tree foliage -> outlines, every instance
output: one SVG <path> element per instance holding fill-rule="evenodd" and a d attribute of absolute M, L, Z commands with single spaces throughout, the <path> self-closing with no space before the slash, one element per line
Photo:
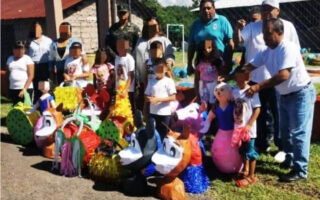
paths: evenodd
<path fill-rule="evenodd" d="M 185 37 L 187 41 L 187 36 L 189 35 L 190 29 L 193 22 L 196 18 L 198 16 L 194 13 L 190 11 L 191 7 L 179 6 L 175 6 L 163 7 L 156 1 L 158 0 L 141 0 L 142 4 L 143 3 L 151 9 L 159 19 L 161 24 L 162 30 L 165 34 L 166 32 L 166 25 L 169 24 L 183 24 L 185 28 Z M 177 28 L 174 28 L 169 31 L 173 31 L 173 33 L 170 32 L 169 37 L 170 35 L 170 40 L 174 43 L 182 41 L 181 40 L 181 32 L 178 31 Z"/>

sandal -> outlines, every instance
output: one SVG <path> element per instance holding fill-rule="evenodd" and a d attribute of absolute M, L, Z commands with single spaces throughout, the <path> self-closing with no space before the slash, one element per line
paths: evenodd
<path fill-rule="evenodd" d="M 248 186 L 253 184 L 257 181 L 256 177 L 253 177 L 253 178 L 246 176 L 248 177 L 245 177 L 242 179 L 236 181 L 236 186 L 242 188 L 248 187 Z"/>
<path fill-rule="evenodd" d="M 249 172 L 247 171 L 241 171 L 243 172 L 238 172 L 240 173 L 236 174 L 235 178 L 236 180 L 243 179 L 249 175 Z"/>

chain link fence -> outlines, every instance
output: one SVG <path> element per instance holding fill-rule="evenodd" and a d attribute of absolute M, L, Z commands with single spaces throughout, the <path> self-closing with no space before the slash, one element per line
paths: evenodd
<path fill-rule="evenodd" d="M 311 52 L 315 52 L 320 53 L 320 0 L 308 0 L 304 1 L 285 3 L 280 3 L 280 17 L 289 21 L 293 23 L 297 31 L 300 40 L 301 48 L 305 48 L 310 50 Z M 217 9 L 217 13 L 226 16 L 234 28 L 236 21 L 242 18 L 247 19 L 249 15 L 249 9 L 252 7 L 234 7 L 236 8 Z"/>

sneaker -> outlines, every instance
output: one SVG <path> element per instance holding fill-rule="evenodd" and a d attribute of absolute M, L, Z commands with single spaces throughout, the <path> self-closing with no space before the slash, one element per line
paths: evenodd
<path fill-rule="evenodd" d="M 284 182 L 290 182 L 302 180 L 306 180 L 306 177 L 303 177 L 299 175 L 299 173 L 292 171 L 291 170 L 288 174 L 282 175 L 279 177 L 279 181 Z"/>
<path fill-rule="evenodd" d="M 278 152 L 274 157 L 275 161 L 278 163 L 283 163 L 285 161 L 286 157 L 286 153 L 282 151 Z"/>

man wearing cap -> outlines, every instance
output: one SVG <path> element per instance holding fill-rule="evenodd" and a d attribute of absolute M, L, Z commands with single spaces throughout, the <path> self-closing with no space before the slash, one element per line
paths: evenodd
<path fill-rule="evenodd" d="M 304 63 L 300 54 L 300 48 L 294 43 L 284 39 L 284 20 L 271 18 L 263 23 L 263 36 L 267 49 L 260 51 L 250 63 L 245 65 L 245 68 L 250 71 L 258 67 L 264 66 L 271 75 L 271 77 L 250 87 L 245 94 L 251 98 L 256 93 L 266 88 L 275 87 L 280 95 L 280 127 L 281 137 L 283 145 L 283 149 L 286 153 L 286 157 L 285 164 L 292 170 L 287 174 L 280 176 L 280 181 L 290 182 L 305 179 L 307 178 L 307 174 L 310 150 L 310 145 L 314 106 L 315 102 L 315 89 L 307 72 Z"/>
<path fill-rule="evenodd" d="M 242 19 L 239 19 L 235 30 L 235 43 L 237 44 L 243 41 L 246 51 L 245 58 L 246 62 L 250 62 L 260 52 L 266 49 L 267 47 L 263 38 L 262 26 L 265 21 L 272 18 L 277 18 L 280 12 L 278 0 L 263 0 L 261 8 L 262 21 L 251 23 L 245 26 L 246 22 Z M 274 140 L 280 151 L 282 150 L 282 146 L 279 131 L 279 124 L 277 102 L 275 89 L 273 87 L 265 89 L 259 91 L 259 97 L 262 105 L 260 114 L 257 121 L 257 137 L 256 146 L 259 152 L 266 152 L 270 145 L 270 140 L 274 135 Z M 300 50 L 300 45 L 296 30 L 291 22 L 281 19 L 284 25 L 284 39 L 295 43 Z M 265 66 L 263 66 L 251 72 L 251 80 L 250 85 L 259 83 L 271 77 Z"/>
<path fill-rule="evenodd" d="M 116 47 L 116 42 L 118 38 L 118 37 L 122 37 L 124 36 L 128 37 L 130 44 L 131 50 L 133 50 L 138 40 L 140 33 L 140 29 L 134 24 L 130 22 L 129 21 L 129 16 L 130 14 L 126 5 L 120 5 L 116 8 L 118 9 L 118 14 L 119 22 L 116 23 L 111 26 L 107 33 L 106 40 L 106 48 L 109 50 L 112 57 L 115 58 L 117 54 Z"/>
<path fill-rule="evenodd" d="M 214 0 L 201 0 L 200 5 L 200 18 L 195 21 L 192 25 L 189 36 L 188 59 L 188 74 L 192 74 L 194 70 L 193 65 L 193 61 L 194 55 L 197 50 L 202 43 L 206 40 L 214 40 L 218 49 L 223 57 L 226 64 L 228 68 L 223 69 L 226 74 L 231 70 L 232 66 L 232 53 L 234 48 L 233 37 L 233 31 L 231 25 L 226 17 L 217 14 L 215 8 Z"/>
<path fill-rule="evenodd" d="M 83 88 L 86 87 L 87 83 L 87 78 L 89 77 L 89 73 L 90 67 L 89 69 L 89 64 L 85 61 L 83 56 L 81 56 L 82 50 L 82 46 L 80 42 L 73 42 L 70 47 L 69 52 L 70 57 L 67 58 L 65 63 L 64 70 L 64 81 L 67 82 L 75 82 L 77 87 Z"/>

